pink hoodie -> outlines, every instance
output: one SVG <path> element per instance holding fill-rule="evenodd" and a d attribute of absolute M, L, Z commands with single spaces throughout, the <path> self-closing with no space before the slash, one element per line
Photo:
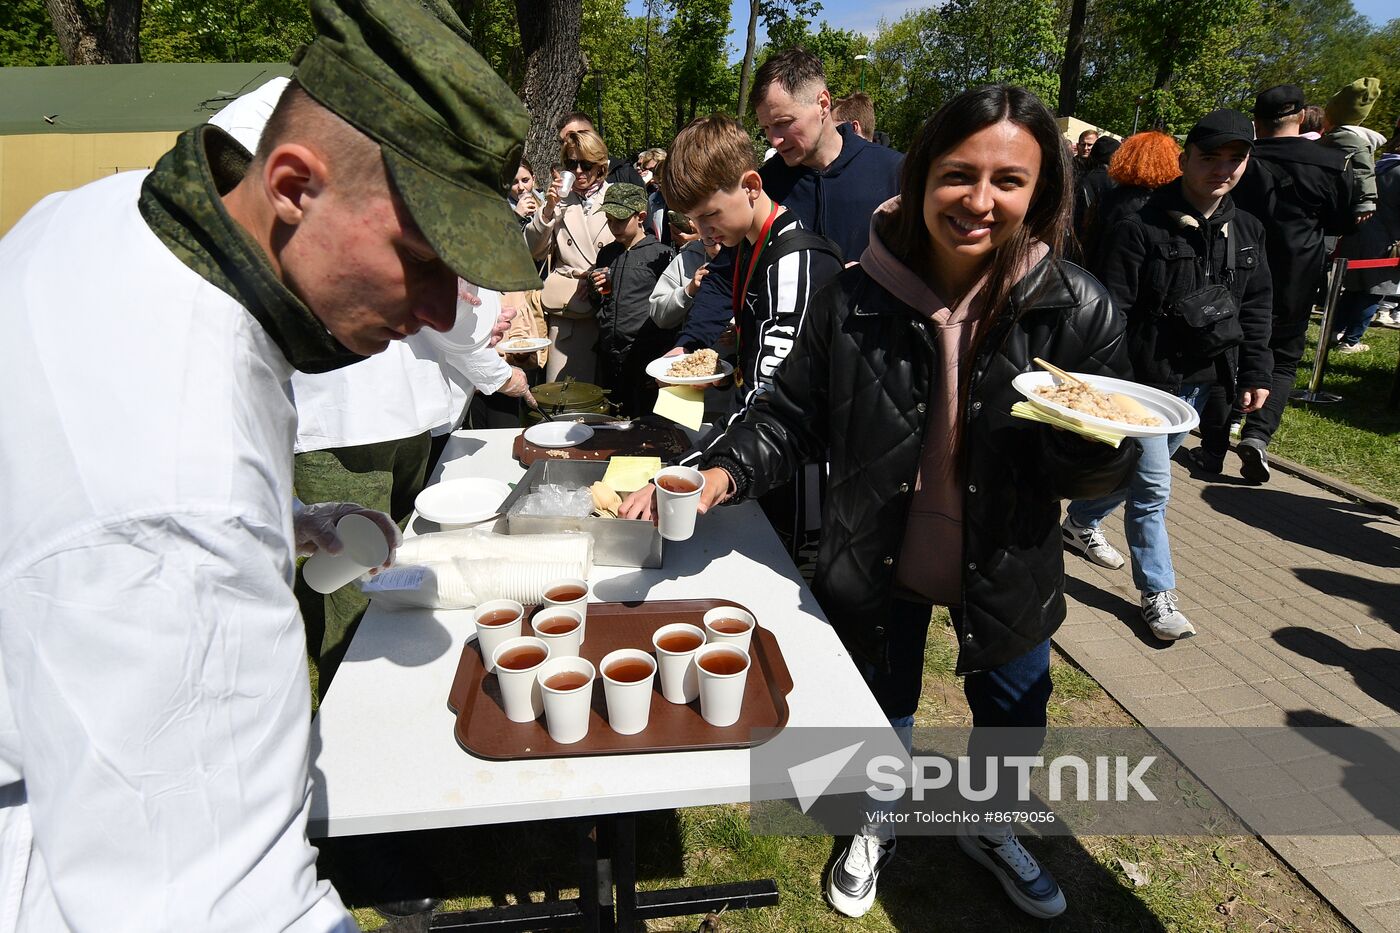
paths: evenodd
<path fill-rule="evenodd" d="M 963 507 L 961 473 L 961 414 L 972 363 L 972 345 L 984 317 L 985 278 L 979 281 L 955 308 L 950 309 L 921 276 L 908 268 L 889 251 L 879 236 L 876 221 L 899 206 L 898 196 L 882 204 L 873 215 L 869 243 L 859 262 L 863 270 L 887 291 L 928 318 L 932 324 L 937 363 L 922 452 L 895 580 L 899 588 L 936 605 L 961 605 Z M 1037 242 L 1030 260 L 1018 279 L 1044 257 L 1049 248 Z"/>

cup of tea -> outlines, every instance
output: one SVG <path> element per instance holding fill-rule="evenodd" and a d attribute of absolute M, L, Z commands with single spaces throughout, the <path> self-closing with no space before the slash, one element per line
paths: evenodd
<path fill-rule="evenodd" d="M 544 589 L 544 606 L 551 608 L 569 608 L 577 612 L 580 618 L 580 645 L 586 640 L 586 627 L 589 586 L 586 580 L 579 578 L 560 578 L 549 582 Z"/>
<path fill-rule="evenodd" d="M 568 656 L 564 657 L 552 657 L 538 669 L 537 677 L 541 690 L 547 729 L 552 740 L 561 744 L 572 744 L 586 737 L 589 728 L 593 684 L 597 674 L 592 663 L 580 657 Z"/>
<path fill-rule="evenodd" d="M 381 528 L 363 514 L 351 514 L 343 517 L 336 523 L 336 533 L 342 544 L 342 550 L 335 554 L 319 549 L 302 565 L 302 577 L 309 587 L 320 594 L 329 594 L 354 581 L 372 568 L 382 565 L 389 558 L 389 544 Z"/>
<path fill-rule="evenodd" d="M 674 541 L 687 540 L 693 535 L 700 495 L 705 483 L 703 475 L 698 471 L 689 467 L 673 466 L 661 470 L 654 478 L 659 533 L 663 539 Z"/>
<path fill-rule="evenodd" d="M 572 171 L 567 170 L 560 173 L 560 178 L 559 197 L 561 201 L 569 196 L 572 190 L 576 180 L 576 174 Z"/>
<path fill-rule="evenodd" d="M 532 722 L 543 713 L 542 695 L 537 675 L 540 668 L 549 658 L 549 646 L 537 637 L 523 636 L 506 640 L 497 647 L 493 655 L 493 664 L 498 681 L 507 718 L 515 722 Z"/>
<path fill-rule="evenodd" d="M 545 607 L 539 608 L 531 620 L 531 625 L 535 635 L 549 645 L 551 658 L 559 658 L 567 656 L 579 656 L 583 624 L 581 616 L 576 610 L 565 607 Z"/>
<path fill-rule="evenodd" d="M 702 718 L 709 724 L 719 727 L 731 726 L 737 721 L 741 713 L 747 676 L 751 663 L 747 652 L 732 643 L 706 644 L 696 651 L 695 660 L 698 676 Z"/>
<path fill-rule="evenodd" d="M 488 674 L 493 671 L 493 658 L 496 648 L 506 640 L 522 636 L 523 604 L 511 599 L 499 599 L 480 604 L 473 613 L 478 645 Z"/>
<path fill-rule="evenodd" d="M 707 636 L 706 641 L 711 644 L 722 643 L 732 644 L 748 652 L 756 622 L 755 617 L 750 613 L 737 607 L 729 606 L 721 606 L 706 612 L 703 618 L 703 623 Z"/>
<path fill-rule="evenodd" d="M 693 660 L 695 652 L 705 643 L 705 633 L 700 627 L 685 623 L 673 623 L 661 627 L 653 635 L 652 642 L 654 647 L 663 697 L 670 702 L 680 704 L 692 703 L 698 696 L 698 678 Z"/>
<path fill-rule="evenodd" d="M 604 691 L 609 723 L 614 732 L 625 735 L 641 732 L 648 725 L 656 663 L 650 653 L 637 649 L 618 649 L 606 655 L 598 666 L 604 680 Z"/>

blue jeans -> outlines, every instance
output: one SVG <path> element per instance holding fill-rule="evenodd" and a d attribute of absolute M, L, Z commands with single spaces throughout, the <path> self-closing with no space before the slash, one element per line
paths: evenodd
<path fill-rule="evenodd" d="M 1360 342 L 1378 309 L 1380 296 L 1358 291 L 1359 292 L 1343 292 L 1335 312 L 1334 326 L 1341 336 L 1339 341 L 1340 345 L 1354 345 Z"/>
<path fill-rule="evenodd" d="M 964 681 L 964 692 L 972 713 L 974 726 L 1004 726 L 1043 727 L 1046 722 L 1046 706 L 1051 693 L 1049 670 L 1050 644 L 1048 640 L 1020 656 L 993 669 L 966 674 Z M 895 599 L 889 622 L 888 669 L 862 664 L 862 673 L 893 727 L 900 732 L 907 745 L 922 687 L 923 663 L 931 606 Z M 955 624 L 959 610 L 953 608 Z"/>
<path fill-rule="evenodd" d="M 1098 499 L 1073 501 L 1068 507 L 1068 516 L 1081 527 L 1096 527 L 1121 504 L 1126 504 L 1124 523 L 1131 559 L 1134 584 L 1140 592 L 1151 593 L 1172 590 L 1176 587 L 1166 523 L 1166 511 L 1171 489 L 1171 458 L 1184 441 L 1186 433 L 1167 436 L 1159 435 L 1141 438 L 1142 454 L 1126 489 Z M 1200 412 L 1204 409 L 1210 389 L 1209 384 L 1184 384 L 1177 395 Z"/>

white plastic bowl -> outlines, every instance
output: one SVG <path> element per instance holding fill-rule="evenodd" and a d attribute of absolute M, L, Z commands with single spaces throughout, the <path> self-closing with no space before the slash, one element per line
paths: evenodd
<path fill-rule="evenodd" d="M 440 525 L 443 530 L 452 530 L 485 521 L 499 514 L 501 505 L 511 492 L 507 484 L 498 480 L 483 478 L 460 478 L 441 482 L 424 489 L 416 498 L 415 505 L 419 515 Z"/>
<path fill-rule="evenodd" d="M 1037 371 L 1020 374 L 1013 379 L 1013 387 L 1034 405 L 1087 426 L 1129 436 L 1141 437 L 1182 433 L 1189 431 L 1199 424 L 1199 415 L 1193 407 L 1172 394 L 1133 382 L 1104 376 L 1079 373 L 1071 373 L 1101 392 L 1125 395 L 1138 401 L 1163 423 L 1155 426 L 1133 425 L 1088 415 L 1040 396 L 1035 389 L 1059 382 L 1050 372 Z"/>

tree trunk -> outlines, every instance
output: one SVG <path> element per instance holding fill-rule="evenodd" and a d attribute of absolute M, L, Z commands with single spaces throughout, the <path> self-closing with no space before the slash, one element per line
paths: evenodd
<path fill-rule="evenodd" d="M 741 68 L 739 93 L 736 118 L 742 123 L 747 123 L 747 113 L 754 58 L 756 49 L 756 32 L 759 13 L 759 0 L 750 0 L 750 4 L 745 52 Z"/>
<path fill-rule="evenodd" d="M 75 65 L 133 63 L 140 61 L 139 36 L 142 0 L 106 0 L 104 22 L 100 26 L 94 22 L 82 0 L 43 0 L 53 23 L 60 48 L 68 62 Z"/>
<path fill-rule="evenodd" d="M 532 117 L 526 141 L 526 156 L 546 184 L 548 179 L 548 169 L 558 161 L 559 148 L 555 126 L 561 116 L 572 109 L 586 69 L 580 50 L 582 0 L 516 0 L 516 9 L 526 67 L 520 95 Z"/>
<path fill-rule="evenodd" d="M 1073 116 L 1077 107 L 1077 95 L 1081 75 L 1084 46 L 1083 32 L 1087 11 L 1087 0 L 1072 0 L 1064 57 L 1061 69 L 1058 105 L 1057 111 L 1059 116 Z"/>

